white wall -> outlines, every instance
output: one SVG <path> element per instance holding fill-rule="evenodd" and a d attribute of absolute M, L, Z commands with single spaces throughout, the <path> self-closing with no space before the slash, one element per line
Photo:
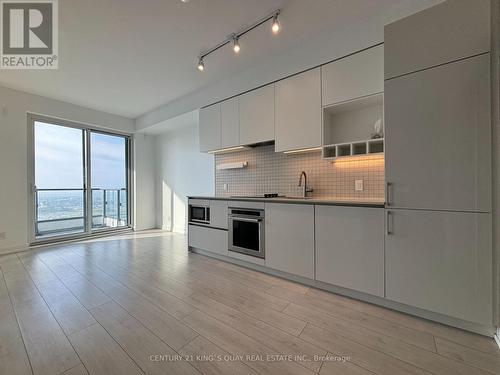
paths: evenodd
<path fill-rule="evenodd" d="M 189 126 L 173 130 L 156 137 L 156 161 L 157 179 L 156 183 L 157 201 L 157 226 L 163 229 L 185 234 L 187 222 L 187 195 L 214 195 L 215 191 L 214 170 L 214 160 L 213 155 L 199 153 L 198 147 L 198 132 L 197 123 Z"/>
<path fill-rule="evenodd" d="M 0 233 L 5 233 L 5 238 L 0 238 L 0 254 L 25 247 L 28 241 L 28 215 L 27 211 L 28 187 L 27 156 L 28 152 L 27 135 L 27 112 L 88 124 L 106 129 L 132 133 L 135 129 L 133 120 L 63 102 L 0 87 Z M 150 224 L 151 220 L 141 213 L 139 220 L 145 220 L 146 224 Z M 141 145 L 135 149 L 137 153 L 142 154 Z M 154 179 L 146 173 L 144 179 Z M 146 145 L 145 150 L 151 150 L 151 145 Z M 155 215 L 151 213 L 153 220 Z M 153 160 L 153 155 L 149 156 Z"/>
<path fill-rule="evenodd" d="M 154 150 L 155 144 L 155 137 L 142 134 L 135 134 L 133 138 L 134 140 L 134 158 L 133 156 L 134 163 L 133 182 L 135 195 L 134 218 L 135 230 L 151 229 L 156 227 L 156 191 L 155 182 L 156 178 L 155 159 L 155 154 Z"/>

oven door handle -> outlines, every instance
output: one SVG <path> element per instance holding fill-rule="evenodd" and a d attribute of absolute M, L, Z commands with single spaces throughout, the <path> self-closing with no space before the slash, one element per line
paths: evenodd
<path fill-rule="evenodd" d="M 229 218 L 234 221 L 235 220 L 249 222 L 253 222 L 258 223 L 262 222 L 262 221 L 261 217 L 260 219 L 246 218 L 235 216 L 230 215 Z"/>

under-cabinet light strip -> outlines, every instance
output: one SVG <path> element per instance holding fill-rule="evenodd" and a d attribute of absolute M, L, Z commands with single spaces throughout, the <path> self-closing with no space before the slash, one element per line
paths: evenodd
<path fill-rule="evenodd" d="M 220 149 L 209 151 L 207 152 L 211 154 L 215 154 L 229 152 L 235 151 L 242 150 L 246 147 L 243 146 L 235 146 L 237 147 L 233 147 Z"/>
<path fill-rule="evenodd" d="M 311 152 L 320 151 L 322 150 L 322 147 L 316 147 L 314 148 L 308 148 L 295 150 L 285 151 L 282 153 L 287 154 L 294 154 Z"/>

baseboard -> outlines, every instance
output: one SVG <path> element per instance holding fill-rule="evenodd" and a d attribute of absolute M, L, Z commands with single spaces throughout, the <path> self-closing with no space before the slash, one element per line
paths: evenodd
<path fill-rule="evenodd" d="M 178 227 L 174 226 L 171 231 L 175 233 L 184 234 L 186 234 L 186 227 L 182 226 L 183 227 Z"/>
<path fill-rule="evenodd" d="M 16 253 L 28 250 L 29 249 L 29 245 L 27 244 L 23 245 L 20 245 L 6 248 L 0 249 L 0 256 L 5 255 L 7 255 Z"/>
<path fill-rule="evenodd" d="M 120 230 L 97 233 L 90 236 L 84 236 L 57 240 L 30 244 L 23 245 L 4 249 L 0 249 L 0 256 L 18 253 L 32 250 L 33 249 L 62 244 L 79 242 L 88 241 L 94 240 L 102 238 L 134 233 L 137 232 L 131 228 L 120 229 Z"/>
<path fill-rule="evenodd" d="M 500 328 L 497 328 L 497 331 L 495 335 L 494 334 L 494 338 L 496 342 L 499 347 L 500 350 Z"/>

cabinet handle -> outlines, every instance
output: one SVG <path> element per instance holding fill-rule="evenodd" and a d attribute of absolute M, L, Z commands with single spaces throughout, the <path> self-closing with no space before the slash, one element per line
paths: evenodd
<path fill-rule="evenodd" d="M 393 235 L 392 225 L 392 221 L 391 216 L 392 218 L 392 213 L 391 211 L 387 211 L 386 218 L 386 234 L 389 235 Z"/>
<path fill-rule="evenodd" d="M 392 183 L 390 182 L 386 182 L 386 205 L 389 206 L 391 205 L 391 197 Z"/>

